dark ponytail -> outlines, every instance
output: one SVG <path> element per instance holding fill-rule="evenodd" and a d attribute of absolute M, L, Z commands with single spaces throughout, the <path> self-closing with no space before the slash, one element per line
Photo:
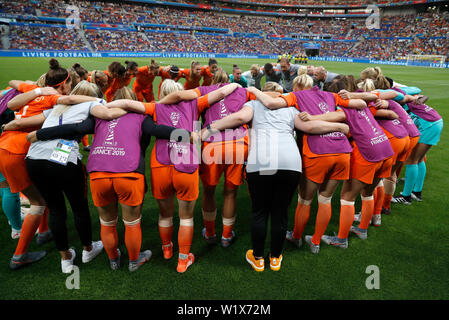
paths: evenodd
<path fill-rule="evenodd" d="M 65 69 L 60 67 L 59 63 L 56 59 L 52 59 L 49 61 L 50 69 L 46 75 L 45 85 L 47 86 L 51 86 L 56 88 L 63 84 L 65 82 L 69 80 L 70 80 L 69 72 Z"/>
<path fill-rule="evenodd" d="M 72 67 L 80 77 L 82 79 L 87 78 L 86 75 L 88 74 L 88 70 L 87 70 L 80 65 L 79 63 L 75 63 Z"/>
<path fill-rule="evenodd" d="M 121 77 L 125 74 L 126 70 L 124 66 L 119 62 L 115 61 L 116 62 L 112 62 L 108 67 L 108 69 L 112 76 L 116 76 Z"/>
<path fill-rule="evenodd" d="M 125 61 L 126 69 L 127 70 L 132 70 L 138 67 L 138 64 L 134 61 Z"/>

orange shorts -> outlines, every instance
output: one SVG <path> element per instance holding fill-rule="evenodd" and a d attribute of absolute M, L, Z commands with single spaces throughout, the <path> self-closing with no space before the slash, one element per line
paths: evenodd
<path fill-rule="evenodd" d="M 145 182 L 144 175 L 139 175 L 135 177 L 116 177 L 92 179 L 90 181 L 91 192 L 93 201 L 96 207 L 103 207 L 109 204 L 117 202 L 129 206 L 137 206 L 143 203 L 145 191 Z"/>
<path fill-rule="evenodd" d="M 218 185 L 222 174 L 224 173 L 225 177 L 225 186 L 229 189 L 235 189 L 239 186 L 243 184 L 244 180 L 243 177 L 244 165 L 240 164 L 214 164 L 208 165 L 202 164 L 200 168 L 200 177 L 202 181 L 203 185 L 208 186 L 214 187 Z"/>
<path fill-rule="evenodd" d="M 200 175 L 203 185 L 210 186 L 214 186 L 218 185 L 222 174 L 225 173 L 225 185 L 230 189 L 234 189 L 243 184 L 244 181 L 243 176 L 244 167 L 243 163 L 246 161 L 248 154 L 248 142 L 243 138 L 233 142 L 224 142 L 210 143 L 204 142 L 202 152 L 203 162 L 200 167 Z"/>
<path fill-rule="evenodd" d="M 316 183 L 321 184 L 326 180 L 349 180 L 349 175 L 350 155 L 348 152 L 343 154 L 328 156 L 323 156 L 312 158 L 303 155 L 303 173 L 306 178 Z"/>
<path fill-rule="evenodd" d="M 354 145 L 353 151 L 351 155 L 351 160 L 350 179 L 356 179 L 364 183 L 369 185 L 373 183 L 374 178 L 387 178 L 391 176 L 391 171 L 393 164 L 393 156 L 381 161 L 377 162 L 370 162 L 364 159 L 356 145 Z"/>
<path fill-rule="evenodd" d="M 193 201 L 198 199 L 199 193 L 199 171 L 198 169 L 191 174 L 177 171 L 173 166 L 163 166 L 159 167 L 151 168 L 151 177 L 152 193 L 155 199 L 160 199 L 158 200 L 166 199 L 172 196 L 176 193 L 178 199 L 186 201 Z"/>
<path fill-rule="evenodd" d="M 30 178 L 27 171 L 25 158 L 27 154 L 15 154 L 3 149 L 0 149 L 0 171 L 8 183 L 9 186 L 12 193 L 16 193 L 22 191 L 32 185 L 33 183 Z"/>
<path fill-rule="evenodd" d="M 418 143 L 420 137 L 418 136 L 416 137 L 410 137 L 410 143 L 408 147 L 408 149 L 406 153 L 405 158 L 406 160 L 409 157 L 413 150 L 416 146 Z"/>
<path fill-rule="evenodd" d="M 404 162 L 406 158 L 410 143 L 410 139 L 408 136 L 400 139 L 395 137 L 389 139 L 391 145 L 394 152 L 393 159 L 393 164 L 394 164 L 399 161 Z"/>

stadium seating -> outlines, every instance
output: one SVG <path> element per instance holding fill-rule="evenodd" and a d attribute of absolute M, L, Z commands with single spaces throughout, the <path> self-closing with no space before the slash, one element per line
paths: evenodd
<path fill-rule="evenodd" d="M 39 50 L 86 50 L 88 49 L 80 38 L 76 30 L 70 30 L 57 28 L 41 27 L 34 27 L 25 26 L 21 27 L 11 27 L 10 36 L 11 49 L 15 49 L 24 50 L 28 49 Z"/>

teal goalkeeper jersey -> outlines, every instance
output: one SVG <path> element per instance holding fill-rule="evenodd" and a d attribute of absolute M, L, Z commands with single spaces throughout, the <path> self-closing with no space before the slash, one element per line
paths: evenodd
<path fill-rule="evenodd" d="M 234 80 L 233 74 L 231 74 L 230 77 L 230 82 L 233 83 L 235 82 L 239 84 L 243 87 L 246 88 L 248 87 L 248 83 L 245 77 L 243 75 L 240 80 L 240 81 L 237 82 L 235 81 Z"/>

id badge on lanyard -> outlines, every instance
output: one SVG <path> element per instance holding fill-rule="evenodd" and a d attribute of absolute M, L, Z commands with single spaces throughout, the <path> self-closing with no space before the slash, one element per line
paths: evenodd
<path fill-rule="evenodd" d="M 73 141 L 66 140 L 62 139 L 60 139 L 57 144 L 55 148 L 54 148 L 49 160 L 56 163 L 66 166 L 71 152 L 75 146 L 75 142 Z M 61 115 L 59 121 L 60 126 L 62 123 L 62 115 Z"/>

